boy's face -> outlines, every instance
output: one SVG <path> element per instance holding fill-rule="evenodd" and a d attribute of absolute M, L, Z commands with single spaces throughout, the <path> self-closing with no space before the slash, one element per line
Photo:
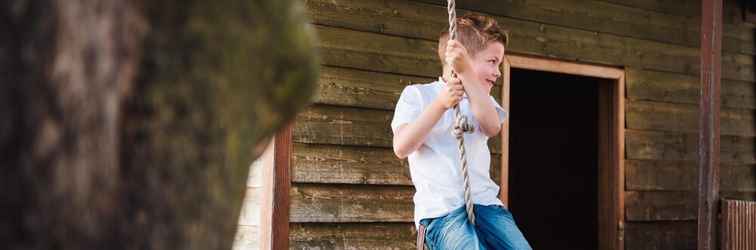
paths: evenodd
<path fill-rule="evenodd" d="M 505 51 L 503 44 L 499 42 L 489 42 L 487 46 L 472 57 L 472 67 L 475 73 L 479 83 L 483 85 L 483 89 L 489 93 L 494 84 L 501 75 L 500 67 Z"/>

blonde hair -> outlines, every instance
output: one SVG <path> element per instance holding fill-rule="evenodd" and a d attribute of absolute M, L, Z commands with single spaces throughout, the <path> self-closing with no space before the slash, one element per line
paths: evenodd
<path fill-rule="evenodd" d="M 486 48 L 488 42 L 499 42 L 506 48 L 509 41 L 509 32 L 501 28 L 493 17 L 484 16 L 479 14 L 470 13 L 456 19 L 457 25 L 457 35 L 456 40 L 460 42 L 467 50 L 471 56 L 476 54 Z M 446 48 L 446 44 L 449 38 L 448 29 L 441 32 L 439 39 L 438 55 L 443 65 L 444 62 L 444 53 Z"/>

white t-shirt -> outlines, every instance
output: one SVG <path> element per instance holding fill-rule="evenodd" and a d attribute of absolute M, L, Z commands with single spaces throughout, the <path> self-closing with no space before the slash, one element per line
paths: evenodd
<path fill-rule="evenodd" d="M 459 152 L 456 139 L 452 133 L 454 114 L 453 109 L 448 109 L 434 126 L 422 145 L 408 156 L 411 178 L 416 190 L 414 197 L 414 220 L 417 227 L 422 219 L 443 216 L 464 205 L 464 191 Z M 504 205 L 498 198 L 499 187 L 490 177 L 490 152 L 487 144 L 488 138 L 481 130 L 479 124 L 471 112 L 469 100 L 465 95 L 459 106 L 462 113 L 475 128 L 474 133 L 464 133 L 465 147 L 469 169 L 472 198 L 475 204 L 488 205 Z M 446 83 L 440 80 L 427 84 L 418 84 L 405 87 L 397 103 L 391 126 L 394 133 L 403 124 L 412 122 L 433 102 Z M 492 96 L 490 99 L 498 114 L 500 123 L 504 121 L 506 113 Z"/>

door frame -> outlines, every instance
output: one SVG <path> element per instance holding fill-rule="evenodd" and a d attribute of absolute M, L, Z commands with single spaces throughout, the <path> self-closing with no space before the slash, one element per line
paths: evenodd
<path fill-rule="evenodd" d="M 542 71 L 607 79 L 599 85 L 599 144 L 598 217 L 598 249 L 624 250 L 624 202 L 625 116 L 624 106 L 625 100 L 625 73 L 623 69 L 599 65 L 562 61 L 554 59 L 515 54 L 507 54 L 502 65 L 503 80 L 501 98 L 501 105 L 505 110 L 510 111 L 510 96 L 511 68 Z M 505 205 L 509 205 L 509 123 L 510 119 L 506 119 L 503 125 L 501 133 L 502 139 L 501 144 L 500 198 Z"/>

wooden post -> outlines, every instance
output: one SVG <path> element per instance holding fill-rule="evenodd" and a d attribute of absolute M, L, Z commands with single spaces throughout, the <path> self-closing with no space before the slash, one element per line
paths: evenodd
<path fill-rule="evenodd" d="M 289 124 L 276 134 L 274 142 L 274 163 L 273 200 L 271 226 L 271 238 L 270 249 L 277 250 L 285 250 L 289 249 L 289 207 L 289 193 L 291 182 L 290 174 L 289 173 L 292 149 L 292 124 Z"/>
<path fill-rule="evenodd" d="M 720 121 L 719 117 L 720 109 L 721 48 L 722 27 L 722 0 L 702 0 L 701 51 L 701 87 L 700 104 L 698 158 L 699 163 L 698 202 L 698 250 L 711 250 L 716 249 L 717 215 L 717 205 L 719 198 L 719 171 Z"/>
<path fill-rule="evenodd" d="M 502 97 L 501 104 L 502 108 L 507 112 L 506 118 L 502 126 L 501 133 L 502 138 L 501 139 L 502 143 L 501 148 L 501 157 L 500 184 L 500 192 L 499 197 L 505 207 L 510 208 L 509 197 L 510 190 L 509 183 L 509 130 L 511 117 L 510 108 L 510 97 L 511 75 L 511 64 L 508 59 L 508 57 L 505 57 L 502 67 L 503 80 L 501 96 Z"/>

